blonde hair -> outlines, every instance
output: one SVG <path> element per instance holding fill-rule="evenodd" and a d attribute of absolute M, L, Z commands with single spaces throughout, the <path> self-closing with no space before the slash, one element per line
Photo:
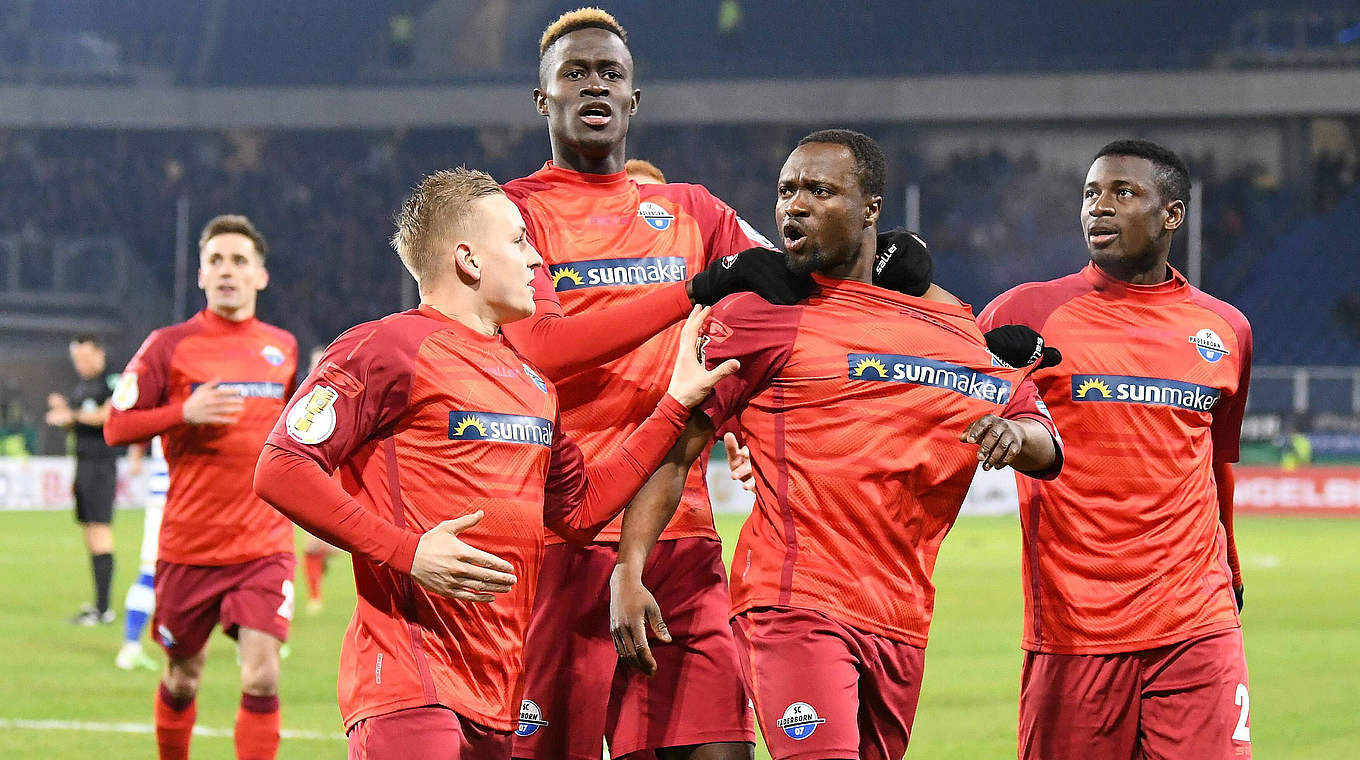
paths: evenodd
<path fill-rule="evenodd" d="M 394 216 L 396 231 L 390 242 L 405 267 L 419 283 L 439 269 L 438 244 L 440 240 L 463 231 L 470 219 L 473 204 L 480 198 L 503 193 L 496 181 L 485 172 L 460 167 L 455 169 L 438 171 L 424 177 Z"/>
<path fill-rule="evenodd" d="M 615 18 L 609 13 L 597 7 L 582 7 L 562 14 L 545 29 L 540 39 L 540 60 L 557 40 L 569 33 L 586 28 L 599 28 L 610 32 L 619 37 L 622 42 L 627 43 L 627 33 Z"/>
<path fill-rule="evenodd" d="M 261 261 L 265 259 L 268 247 L 264 237 L 247 216 L 241 215 L 228 214 L 216 216 L 203 227 L 199 240 L 200 254 L 211 239 L 219 235 L 232 233 L 244 235 L 251 240 Z"/>
<path fill-rule="evenodd" d="M 666 184 L 666 179 L 662 171 L 656 166 L 650 162 L 642 159 L 630 159 L 625 164 L 624 170 L 627 176 L 640 184 L 646 184 L 649 179 L 661 184 Z"/>

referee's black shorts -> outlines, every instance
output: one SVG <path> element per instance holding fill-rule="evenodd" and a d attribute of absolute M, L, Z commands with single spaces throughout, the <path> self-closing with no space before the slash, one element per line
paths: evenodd
<path fill-rule="evenodd" d="M 80 524 L 97 523 L 108 524 L 112 522 L 117 473 L 115 457 L 77 457 L 74 486 L 75 512 L 76 519 Z"/>

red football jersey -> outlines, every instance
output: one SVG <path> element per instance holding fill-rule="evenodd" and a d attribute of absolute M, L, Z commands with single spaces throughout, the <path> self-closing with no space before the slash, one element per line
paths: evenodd
<path fill-rule="evenodd" d="M 339 672 L 339 701 L 346 728 L 365 718 L 419 705 L 443 704 L 476 723 L 503 731 L 515 729 L 523 682 L 523 648 L 540 568 L 545 524 L 585 541 L 622 508 L 670 447 L 688 414 L 673 398 L 664 407 L 671 438 L 653 441 L 647 455 L 614 457 L 591 465 L 592 474 L 622 461 L 627 470 L 610 469 L 606 477 L 588 476 L 582 454 L 560 431 L 555 390 L 498 335 L 485 336 L 427 306 L 347 330 L 326 351 L 271 434 L 260 466 L 266 482 L 256 484 L 276 504 L 285 504 L 324 539 L 348 522 L 352 539 L 340 543 L 353 549 L 358 604 L 343 642 Z M 511 591 L 484 605 L 432 595 L 409 576 L 420 535 L 444 522 L 479 510 L 486 516 L 459 537 L 510 562 L 518 579 Z M 276 461 L 279 453 L 313 465 L 314 480 Z M 622 496 L 593 499 L 586 494 L 610 489 L 626 489 Z M 339 470 L 341 493 L 321 474 Z M 316 489 L 298 500 L 297 487 Z M 582 505 L 606 504 L 597 513 Z"/>
<path fill-rule="evenodd" d="M 170 562 L 195 565 L 227 565 L 294 550 L 292 523 L 256 496 L 252 487 L 253 467 L 267 436 L 294 387 L 297 368 L 296 341 L 290 333 L 253 318 L 235 323 L 205 309 L 185 322 L 153 331 L 126 367 L 113 399 L 105 438 L 126 443 L 150 437 L 137 420 L 165 412 L 161 433 L 170 479 L 159 537 L 159 558 Z M 217 378 L 223 387 L 235 388 L 244 396 L 245 408 L 240 420 L 226 426 L 185 424 L 179 409 L 195 387 Z"/>
<path fill-rule="evenodd" d="M 976 446 L 957 440 L 969 425 L 986 414 L 1037 419 L 1059 439 L 1023 369 L 1001 366 L 989 353 L 969 307 L 916 298 L 862 283 L 816 277 L 821 292 L 795 306 L 774 306 L 749 293 L 727 298 L 715 308 L 700 343 L 710 366 L 733 357 L 743 365 L 700 407 L 717 427 L 736 414 L 756 472 L 756 505 L 741 531 L 732 566 L 733 612 L 772 605 L 812 608 L 856 628 L 924 648 L 934 602 L 933 570 L 940 544 L 954 522 L 977 467 Z"/>
<path fill-rule="evenodd" d="M 1007 323 L 1028 324 L 1064 353 L 1061 365 L 1036 373 L 1034 379 L 1066 440 L 1068 459 L 1061 476 L 1043 484 L 1019 477 L 1020 514 L 1024 535 L 1023 585 L 1026 608 L 1023 645 L 1028 650 L 1062 654 L 1104 654 L 1154 648 L 1238 625 L 1212 467 L 1214 462 L 1236 462 L 1251 364 L 1252 340 L 1249 323 L 1235 308 L 1194 288 L 1174 269 L 1170 281 L 1141 287 L 1113 279 L 1091 263 L 1079 273 L 1048 282 L 1023 284 L 1003 294 L 985 309 L 979 320 L 983 330 Z"/>
<path fill-rule="evenodd" d="M 503 189 L 524 215 L 530 239 L 545 261 L 535 285 L 539 301 L 559 302 L 565 314 L 580 314 L 623 305 L 688 279 L 715 259 L 757 246 L 774 247 L 738 217 L 733 210 L 701 186 L 681 183 L 637 185 L 622 172 L 608 175 L 583 174 L 548 164 L 533 174 L 507 183 Z M 605 364 L 555 381 L 561 400 L 563 425 L 590 458 L 623 440 L 652 410 L 667 388 L 682 325 L 676 323 L 628 354 Z M 707 454 L 690 471 L 683 500 L 661 539 L 696 536 L 716 537 L 704 475 Z M 619 541 L 620 518 L 601 531 L 598 541 Z M 517 325 L 510 324 L 506 332 L 514 343 Z M 564 345 L 555 350 L 572 351 L 574 346 Z"/>

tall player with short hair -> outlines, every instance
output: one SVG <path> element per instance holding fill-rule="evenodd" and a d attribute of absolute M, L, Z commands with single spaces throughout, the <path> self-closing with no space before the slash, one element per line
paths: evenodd
<path fill-rule="evenodd" d="M 640 101 L 625 30 L 605 11 L 588 7 L 564 14 L 541 37 L 539 79 L 533 101 L 548 125 L 553 159 L 533 174 L 507 183 L 506 192 L 523 212 L 531 240 L 545 260 L 537 280 L 535 317 L 506 327 L 507 338 L 558 385 L 564 424 L 589 458 L 614 447 L 647 416 L 667 386 L 667 363 L 680 341 L 679 321 L 694 302 L 711 303 L 718 297 L 706 267 L 720 268 L 722 258 L 756 246 L 773 247 L 722 202 L 698 184 L 637 184 L 625 174 L 627 130 Z M 683 509 L 664 534 L 660 572 L 674 574 L 675 582 L 657 584 L 670 593 L 675 645 L 657 653 L 668 663 L 661 676 L 650 680 L 617 665 L 608 622 L 609 577 L 616 561 L 617 521 L 604 529 L 592 545 L 575 548 L 550 537 L 527 647 L 527 685 L 514 756 L 544 760 L 597 760 L 606 736 L 613 757 L 656 750 L 662 757 L 749 758 L 754 740 L 744 691 L 737 673 L 735 644 L 726 621 L 727 589 L 701 463 L 691 469 Z"/>
<path fill-rule="evenodd" d="M 967 306 L 941 292 L 916 298 L 871 285 L 885 160 L 874 140 L 849 130 L 825 130 L 805 136 L 780 170 L 776 211 L 790 270 L 814 277 L 819 292 L 794 305 L 773 305 L 748 294 L 729 297 L 716 306 L 698 346 L 710 363 L 739 357 L 743 366 L 704 402 L 654 480 L 669 483 L 662 499 L 638 499 L 625 517 L 614 603 L 620 655 L 633 664 L 651 668 L 643 618 L 665 628 L 640 571 L 677 501 L 684 474 L 715 430 L 735 418 L 748 442 L 755 473 L 756 505 L 740 534 L 732 570 L 732 624 L 739 639 L 742 669 L 773 758 L 900 760 L 906 749 L 919 694 L 934 593 L 931 577 L 940 545 L 956 517 L 976 467 L 1011 466 L 1039 477 L 1053 477 L 1063 463 L 1057 435 L 1026 376 L 1034 366 L 1013 368 L 995 361 Z"/>
<path fill-rule="evenodd" d="M 236 751 L 239 758 L 275 758 L 279 740 L 279 649 L 287 637 L 293 602 L 293 529 L 289 521 L 255 496 L 251 486 L 252 465 L 295 383 L 297 354 L 294 336 L 255 317 L 258 292 L 268 284 L 265 239 L 247 217 L 226 214 L 210 220 L 201 233 L 198 284 L 206 293 L 207 307 L 185 322 L 153 331 L 127 366 L 114 395 L 104 437 L 113 445 L 161 437 L 170 474 L 156 562 L 154 631 L 169 659 L 154 703 L 157 744 L 162 760 L 187 758 L 208 637 L 217 623 L 240 645 L 242 695 L 235 726 Z"/>
<path fill-rule="evenodd" d="M 1025 607 L 1019 741 L 1021 759 L 1151 757 L 1205 760 L 1250 758 L 1248 674 L 1239 619 L 1242 583 L 1232 532 L 1233 475 L 1251 366 L 1252 333 L 1240 311 L 1192 286 L 1167 261 L 1173 235 L 1185 220 L 1190 179 L 1183 160 L 1164 147 L 1138 139 L 1112 142 L 1099 151 L 1086 177 L 1080 218 L 1092 260 L 1082 271 L 1056 280 L 1023 284 L 999 296 L 979 316 L 983 327 L 1014 322 L 1030 326 L 1065 351 L 1062 365 L 1035 374 L 1035 381 L 1065 437 L 1070 462 L 1058 480 L 1041 483 L 1019 479 Z"/>
<path fill-rule="evenodd" d="M 528 241 L 522 217 L 492 178 L 481 172 L 454 169 L 427 176 L 399 213 L 394 246 L 421 288 L 420 307 L 352 328 L 330 345 L 269 438 L 256 472 L 257 492 L 314 534 L 354 553 L 358 604 L 341 650 L 340 703 L 353 757 L 374 760 L 425 758 L 492 760 L 510 757 L 512 732 L 521 719 L 523 644 L 539 578 L 545 526 L 575 541 L 587 541 L 625 505 L 672 445 L 688 413 L 736 363 L 708 373 L 690 352 L 676 352 L 668 390 L 650 416 L 607 455 L 586 459 L 562 429 L 555 389 L 500 336 L 500 325 L 534 314 L 533 277 L 542 260 Z M 703 312 L 696 309 L 685 329 L 695 341 Z"/>

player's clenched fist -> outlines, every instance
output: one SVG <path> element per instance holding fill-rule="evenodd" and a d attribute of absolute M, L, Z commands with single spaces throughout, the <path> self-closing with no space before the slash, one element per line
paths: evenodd
<path fill-rule="evenodd" d="M 682 329 L 680 346 L 677 354 L 670 384 L 667 393 L 688 408 L 693 408 L 703 401 L 719 381 L 737 371 L 741 367 L 736 359 L 728 359 L 712 370 L 706 369 L 698 354 L 697 348 L 700 330 L 709 313 L 710 308 L 695 306 Z"/>
<path fill-rule="evenodd" d="M 650 651 L 646 628 L 650 625 L 658 640 L 668 644 L 672 639 L 655 598 L 642 582 L 640 576 L 620 565 L 615 568 L 610 580 L 610 626 L 617 654 L 623 662 L 649 676 L 656 674 L 657 664 Z"/>
<path fill-rule="evenodd" d="M 517 581 L 510 563 L 496 556 L 471 546 L 459 539 L 457 535 L 481 521 L 485 513 L 480 511 L 441 523 L 422 536 L 415 553 L 411 573 L 413 579 L 431 592 L 450 598 L 476 602 L 492 602 L 497 594 L 507 593 Z"/>
<path fill-rule="evenodd" d="M 244 400 L 239 391 L 233 388 L 220 388 L 220 380 L 214 379 L 200 385 L 192 391 L 183 403 L 182 411 L 185 422 L 196 425 L 225 425 L 233 423 L 240 417 L 244 409 Z"/>

